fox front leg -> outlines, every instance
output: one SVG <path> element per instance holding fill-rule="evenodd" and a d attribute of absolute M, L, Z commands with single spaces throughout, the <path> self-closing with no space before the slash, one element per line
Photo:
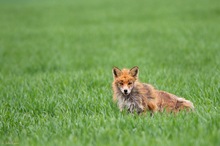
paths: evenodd
<path fill-rule="evenodd" d="M 123 103 L 119 103 L 118 105 L 120 112 L 122 112 L 125 106 Z"/>
<path fill-rule="evenodd" d="M 128 112 L 133 114 L 135 106 L 134 104 L 131 104 L 128 109 Z"/>

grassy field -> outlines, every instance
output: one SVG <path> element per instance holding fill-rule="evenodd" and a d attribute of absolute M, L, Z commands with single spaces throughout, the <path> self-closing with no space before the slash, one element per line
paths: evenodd
<path fill-rule="evenodd" d="M 85 1 L 81 0 L 67 1 L 49 0 L 45 1 L 25 0 L 0 0 L 0 145 L 69 145 L 84 146 L 89 145 L 108 146 L 112 145 L 117 146 L 156 145 L 171 146 L 220 146 L 220 140 L 220 18 L 220 0 L 209 1 L 205 0 L 187 0 L 183 1 L 173 0 L 157 0 L 153 1 L 147 0 L 95 0 Z M 112 92 L 111 88 L 112 76 L 111 70 L 113 66 L 130 68 L 136 65 L 140 67 L 140 80 L 154 85 L 158 89 L 165 90 L 193 101 L 196 110 L 192 113 L 181 113 L 176 116 L 169 114 L 157 114 L 152 118 L 148 115 L 144 116 L 130 115 L 125 112 L 121 114 L 116 106 L 112 101 Z"/>

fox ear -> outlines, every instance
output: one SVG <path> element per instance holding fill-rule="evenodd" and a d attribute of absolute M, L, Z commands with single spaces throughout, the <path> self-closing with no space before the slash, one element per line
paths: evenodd
<path fill-rule="evenodd" d="M 115 78 L 121 75 L 121 70 L 119 68 L 115 67 L 112 69 L 113 77 Z"/>
<path fill-rule="evenodd" d="M 130 69 L 130 72 L 131 76 L 136 77 L 138 77 L 139 68 L 136 66 L 134 66 L 134 67 Z"/>

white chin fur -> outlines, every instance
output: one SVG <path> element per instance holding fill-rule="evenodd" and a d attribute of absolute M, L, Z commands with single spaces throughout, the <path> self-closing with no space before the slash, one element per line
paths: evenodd
<path fill-rule="evenodd" d="M 123 94 L 127 96 L 128 95 L 130 94 L 131 90 L 130 89 L 126 89 L 127 90 L 127 94 L 124 93 L 124 91 L 125 89 L 120 89 Z"/>

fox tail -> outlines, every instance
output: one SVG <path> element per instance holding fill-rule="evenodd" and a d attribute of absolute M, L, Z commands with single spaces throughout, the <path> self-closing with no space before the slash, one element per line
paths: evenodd
<path fill-rule="evenodd" d="M 177 100 L 176 109 L 182 110 L 183 109 L 190 110 L 194 110 L 194 106 L 192 102 L 183 98 L 178 98 Z"/>

